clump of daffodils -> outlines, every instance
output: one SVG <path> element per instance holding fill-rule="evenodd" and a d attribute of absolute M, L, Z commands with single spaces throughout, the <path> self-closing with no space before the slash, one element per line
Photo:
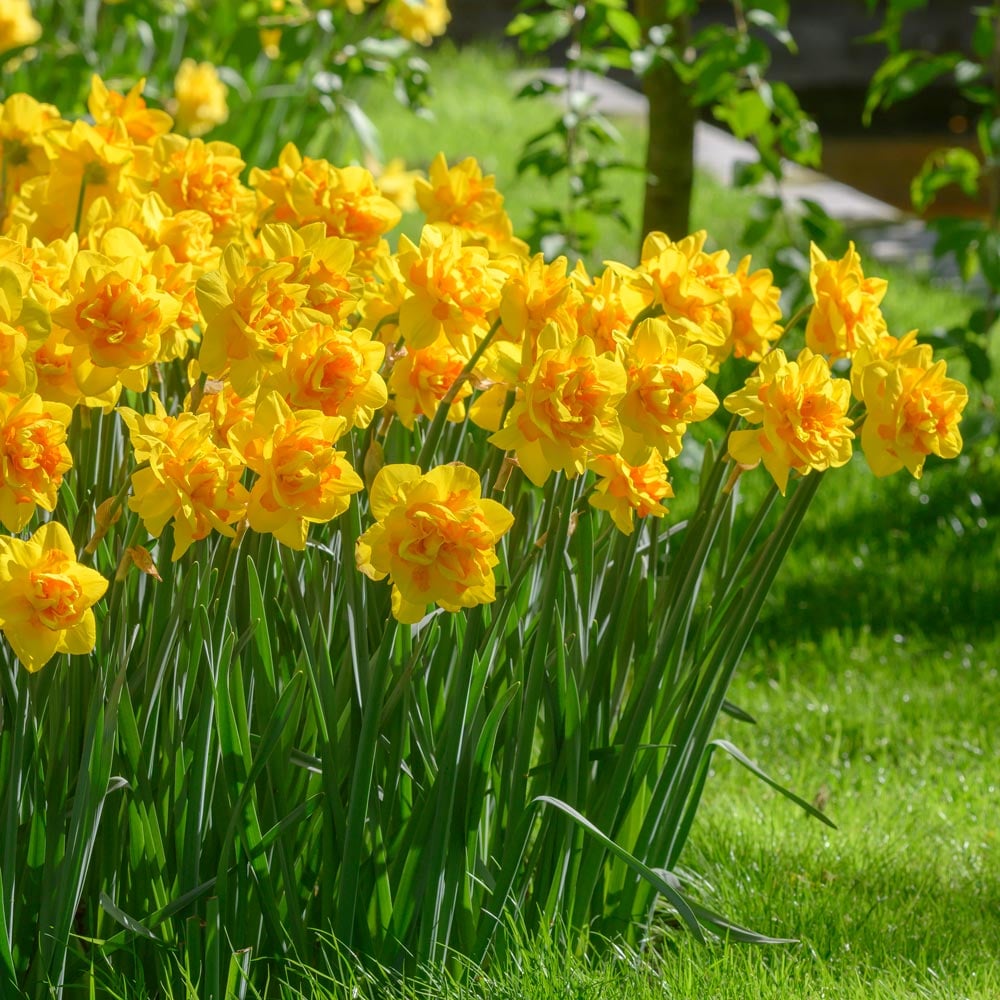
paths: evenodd
<path fill-rule="evenodd" d="M 391 585 L 391 612 L 403 623 L 417 623 L 435 606 L 451 612 L 494 601 L 504 539 L 515 519 L 500 490 L 513 474 L 529 493 L 559 476 L 582 484 L 574 516 L 606 517 L 609 529 L 630 533 L 646 518 L 666 518 L 673 493 L 667 465 L 681 454 L 688 431 L 717 412 L 713 376 L 730 358 L 743 367 L 744 384 L 721 402 L 740 421 L 727 440 L 728 456 L 741 468 L 763 465 L 783 494 L 796 479 L 847 464 L 858 441 L 877 476 L 904 469 L 920 477 L 927 457 L 953 458 L 962 448 L 959 424 L 968 393 L 914 333 L 892 336 L 879 308 L 886 282 L 865 275 L 853 245 L 842 260 L 829 260 L 814 246 L 810 279 L 814 302 L 798 354 L 789 351 L 772 273 L 708 248 L 705 232 L 675 242 L 658 232 L 647 237 L 637 266 L 611 262 L 598 274 L 532 254 L 516 236 L 495 183 L 472 158 L 452 165 L 439 155 L 411 190 L 427 221 L 418 240 L 387 241 L 402 211 L 369 170 L 310 158 L 288 143 L 271 169 L 248 166 L 235 146 L 198 137 L 226 118 L 225 89 L 212 67 L 183 64 L 169 115 L 146 105 L 141 84 L 118 94 L 94 78 L 88 120 L 65 121 L 55 109 L 20 93 L 0 104 L 0 142 L 7 169 L 0 237 L 0 522 L 8 532 L 34 531 L 29 540 L 0 537 L 0 626 L 18 657 L 33 671 L 58 652 L 85 653 L 94 645 L 93 607 L 108 583 L 78 559 L 67 529 L 47 519 L 78 453 L 70 429 L 88 423 L 92 412 L 116 413 L 129 448 L 116 505 L 132 515 L 127 551 L 146 553 L 171 525 L 169 557 L 178 560 L 209 535 L 267 534 L 294 550 L 357 504 L 356 571 Z M 385 9 L 396 28 L 423 43 L 444 29 L 445 4 L 394 2 Z M 434 452 L 448 426 L 462 426 L 473 448 Z M 98 518 L 72 536 L 102 538 L 115 522 Z M 16 28 L 29 40 L 32 25 L 20 14 Z"/>

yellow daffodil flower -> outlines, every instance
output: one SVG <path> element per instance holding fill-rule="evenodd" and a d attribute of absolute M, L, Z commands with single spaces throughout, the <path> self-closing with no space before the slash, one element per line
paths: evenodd
<path fill-rule="evenodd" d="M 42 526 L 26 541 L 11 537 L 0 539 L 0 627 L 15 654 L 29 672 L 37 672 L 58 652 L 81 655 L 91 652 L 96 644 L 96 624 L 92 606 L 105 594 L 108 581 L 96 571 L 77 562 L 73 543 L 66 529 L 55 521 Z"/>
<path fill-rule="evenodd" d="M 370 491 L 370 506 L 376 521 L 358 540 L 356 554 L 357 566 L 369 577 L 378 581 L 388 575 L 392 583 L 392 613 L 400 622 L 416 623 L 425 615 L 428 605 L 434 602 L 450 612 L 495 600 L 494 566 L 498 564 L 494 546 L 513 524 L 513 515 L 496 501 L 481 498 L 481 482 L 475 471 L 461 464 L 436 467 L 425 475 L 414 465 L 387 465 L 377 473 Z"/>
<path fill-rule="evenodd" d="M 669 511 L 660 501 L 675 496 L 667 478 L 667 469 L 659 453 L 653 450 L 646 462 L 632 466 L 619 455 L 603 455 L 591 460 L 590 468 L 600 477 L 588 501 L 594 508 L 608 511 L 616 527 L 626 535 L 634 531 L 634 517 L 664 517 Z"/>
<path fill-rule="evenodd" d="M 749 467 L 762 461 L 784 495 L 790 471 L 804 475 L 813 470 L 820 471 L 845 465 L 851 458 L 853 434 L 847 412 L 850 402 L 850 383 L 847 379 L 832 378 L 827 360 L 804 347 L 796 361 L 788 361 L 782 349 L 775 349 L 765 356 L 756 374 L 748 380 L 744 388 L 727 396 L 724 402 L 725 408 L 760 426 L 753 429 L 733 431 L 729 440 L 729 453 L 736 462 Z"/>
<path fill-rule="evenodd" d="M 861 346 L 869 346 L 886 332 L 886 324 L 879 307 L 887 288 L 887 282 L 879 278 L 865 278 L 860 259 L 852 241 L 843 259 L 830 261 L 815 244 L 811 245 L 810 284 L 815 301 L 807 322 L 806 343 L 813 352 L 825 354 L 832 360 L 851 357 Z"/>
<path fill-rule="evenodd" d="M 7 530 L 20 531 L 30 519 L 37 505 L 48 511 L 54 510 L 63 476 L 73 465 L 65 436 L 73 413 L 69 407 L 60 403 L 45 401 L 35 393 L 23 396 L 0 392 L 0 521 Z"/>

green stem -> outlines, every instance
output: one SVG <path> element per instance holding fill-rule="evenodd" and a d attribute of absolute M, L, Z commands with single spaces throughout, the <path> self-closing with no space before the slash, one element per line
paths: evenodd
<path fill-rule="evenodd" d="M 399 319 L 399 312 L 397 311 L 389 314 L 381 318 L 376 324 L 372 332 L 373 337 L 377 337 L 384 326 L 391 325 L 398 325 Z"/>
<path fill-rule="evenodd" d="M 73 230 L 78 236 L 82 219 L 85 195 L 87 184 L 86 175 L 82 180 L 74 220 Z"/>
<path fill-rule="evenodd" d="M 663 314 L 663 307 L 658 303 L 652 303 L 639 312 L 633 320 L 628 331 L 628 337 L 631 338 L 634 334 L 639 324 L 646 319 L 653 318 Z"/>
<path fill-rule="evenodd" d="M 339 943 L 349 948 L 353 943 L 360 877 L 363 861 L 363 840 L 373 779 L 384 691 L 393 643 L 394 633 L 386 633 L 381 643 L 364 702 L 361 728 L 350 789 L 350 798 L 347 816 L 344 849 L 341 868 L 341 880 L 335 927 L 335 934 Z"/>
<path fill-rule="evenodd" d="M 771 349 L 775 348 L 783 337 L 800 322 L 802 318 L 812 310 L 813 306 L 812 302 L 805 303 L 796 311 L 785 325 L 784 330 L 780 338 L 771 345 Z"/>

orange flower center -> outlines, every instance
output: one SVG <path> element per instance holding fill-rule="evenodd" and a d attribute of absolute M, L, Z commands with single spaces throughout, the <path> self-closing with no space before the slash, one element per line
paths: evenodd
<path fill-rule="evenodd" d="M 101 283 L 95 294 L 76 308 L 76 320 L 79 329 L 87 332 L 93 363 L 101 367 L 131 367 L 143 365 L 151 361 L 155 353 L 155 344 L 148 340 L 150 334 L 156 331 L 160 324 L 159 305 L 155 299 L 146 298 L 133 282 L 108 280 Z"/>
<path fill-rule="evenodd" d="M 51 630 L 64 630 L 77 625 L 81 620 L 86 609 L 83 600 L 84 595 L 76 579 L 65 572 L 70 559 L 66 553 L 59 551 L 49 551 L 40 566 L 30 571 L 29 576 L 31 589 L 28 598 L 34 612 L 34 621 Z"/>

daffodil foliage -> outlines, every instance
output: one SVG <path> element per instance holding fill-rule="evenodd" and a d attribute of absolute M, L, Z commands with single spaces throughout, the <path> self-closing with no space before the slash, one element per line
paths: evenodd
<path fill-rule="evenodd" d="M 274 166 L 249 169 L 235 146 L 177 134 L 165 113 L 93 81 L 92 121 L 71 121 L 22 93 L 0 107 L 5 176 L 0 262 L 0 744 L 0 994 L 29 996 L 99 985 L 102 968 L 178 989 L 187 978 L 207 998 L 294 975 L 294 959 L 321 964 L 331 942 L 395 970 L 503 948 L 508 919 L 560 928 L 574 948 L 589 934 L 640 940 L 664 904 L 699 938 L 716 931 L 754 940 L 701 904 L 677 872 L 715 749 L 762 773 L 731 744 L 713 741 L 713 726 L 763 601 L 822 475 L 848 463 L 859 440 L 877 476 L 958 454 L 965 392 L 914 333 L 890 334 L 878 306 L 886 284 L 864 275 L 855 249 L 836 262 L 813 249 L 812 312 L 785 322 L 771 274 L 709 248 L 705 232 L 677 242 L 650 233 L 637 263 L 609 262 L 600 273 L 526 253 L 492 180 L 472 159 L 452 165 L 439 156 L 408 190 L 380 188 L 366 169 L 311 158 L 287 144 Z M 416 202 L 428 220 L 418 241 L 386 241 L 401 213 L 391 194 Z M 775 481 L 755 512 L 741 502 L 741 478 L 752 473 Z"/>

